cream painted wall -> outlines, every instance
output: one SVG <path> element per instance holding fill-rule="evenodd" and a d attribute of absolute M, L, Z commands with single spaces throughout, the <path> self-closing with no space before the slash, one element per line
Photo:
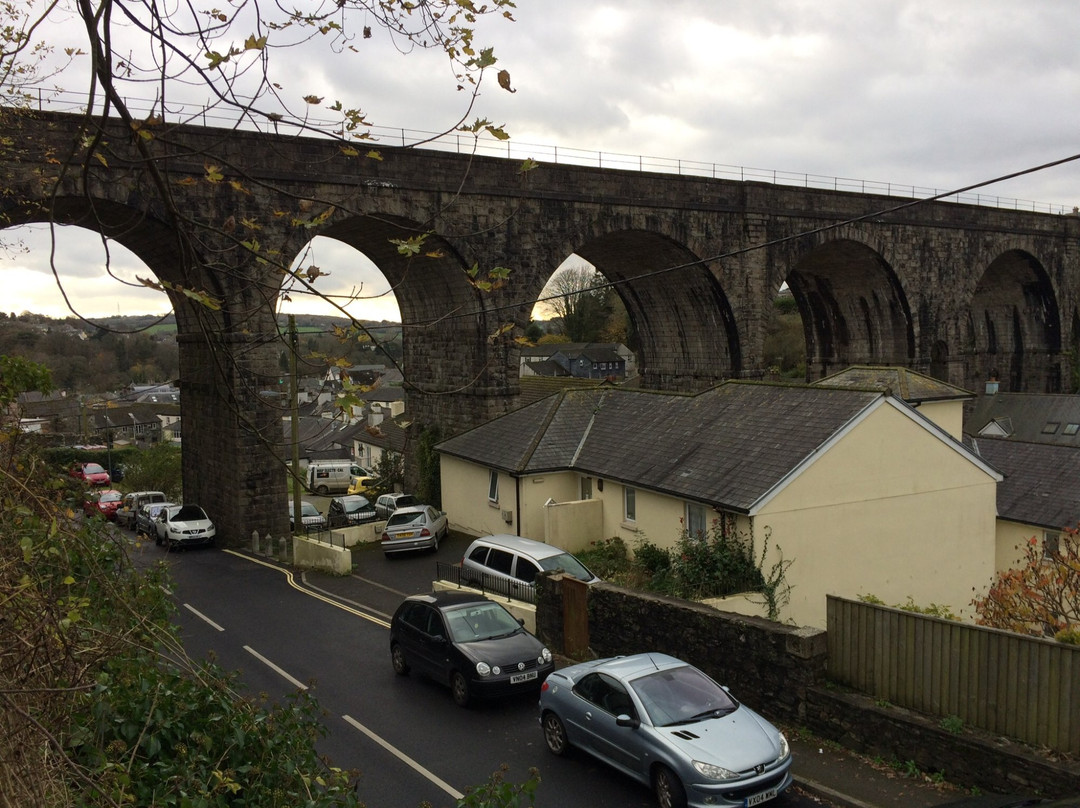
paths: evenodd
<path fill-rule="evenodd" d="M 757 545 L 771 531 L 771 546 L 763 567 L 768 570 L 780 555 L 793 561 L 786 576 L 793 587 L 790 604 L 782 616 L 799 624 L 825 628 L 825 594 L 853 597 L 869 593 L 889 603 L 905 602 L 910 595 L 918 605 L 943 604 L 962 616 L 969 616 L 973 587 L 980 587 L 993 576 L 996 556 L 996 479 L 891 407 L 883 406 L 873 412 L 754 516 Z"/>
<path fill-rule="evenodd" d="M 539 541 L 551 542 L 553 540 L 547 534 L 546 516 L 544 507 L 549 499 L 561 503 L 576 501 L 579 495 L 578 491 L 577 474 L 568 472 L 556 472 L 522 478 L 520 484 L 521 518 L 519 535 Z M 506 532 L 516 532 L 514 529 Z"/>
<path fill-rule="evenodd" d="M 947 400 L 949 401 L 926 402 L 920 404 L 915 410 L 944 429 L 956 440 L 962 441 L 963 435 L 963 401 L 957 400 Z"/>
<path fill-rule="evenodd" d="M 996 571 L 1001 571 L 1020 568 L 1024 563 L 1024 547 L 1034 536 L 1041 546 L 1046 529 L 1028 524 L 999 519 L 997 523 L 996 536 Z"/>
<path fill-rule="evenodd" d="M 499 503 L 493 504 L 488 501 L 489 477 L 488 468 L 443 455 L 440 460 L 442 505 L 448 516 L 449 528 L 476 536 L 515 532 L 514 526 L 503 521 L 501 514 L 503 510 L 513 511 L 516 517 L 518 509 L 517 496 L 513 478 L 507 475 L 500 474 L 499 485 Z"/>

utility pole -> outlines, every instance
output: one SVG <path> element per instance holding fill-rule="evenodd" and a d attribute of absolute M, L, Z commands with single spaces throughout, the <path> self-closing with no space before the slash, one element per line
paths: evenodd
<path fill-rule="evenodd" d="M 294 314 L 290 314 L 288 320 L 290 355 L 290 414 L 291 430 L 293 489 L 292 495 L 293 513 L 293 532 L 297 532 L 302 524 L 301 494 L 303 482 L 300 471 L 299 460 L 299 430 L 297 362 L 298 346 L 298 338 Z"/>

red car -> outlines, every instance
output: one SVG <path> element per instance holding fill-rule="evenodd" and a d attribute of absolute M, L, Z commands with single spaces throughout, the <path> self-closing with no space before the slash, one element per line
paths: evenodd
<path fill-rule="evenodd" d="M 123 496 L 121 492 L 113 489 L 107 489 L 92 493 L 83 503 L 84 512 L 89 516 L 99 515 L 110 521 L 115 521 L 117 512 L 122 502 Z"/>
<path fill-rule="evenodd" d="M 71 469 L 70 474 L 74 477 L 92 485 L 107 485 L 111 483 L 111 478 L 108 472 L 98 463 L 80 463 Z"/>

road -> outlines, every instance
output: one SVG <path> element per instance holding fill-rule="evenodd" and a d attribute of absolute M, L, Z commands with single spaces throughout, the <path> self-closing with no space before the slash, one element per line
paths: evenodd
<path fill-rule="evenodd" d="M 335 765 L 361 771 L 358 794 L 370 808 L 413 808 L 426 801 L 436 808 L 452 806 L 464 790 L 485 780 L 503 764 L 509 765 L 508 778 L 521 782 L 533 766 L 541 772 L 536 805 L 564 808 L 627 808 L 656 805 L 650 791 L 578 752 L 560 759 L 548 753 L 538 726 L 535 697 L 478 705 L 467 710 L 456 707 L 445 688 L 415 676 L 397 677 L 390 668 L 387 619 L 405 594 L 428 591 L 436 560 L 457 561 L 469 538 L 451 535 L 436 554 L 386 560 L 376 547 L 361 549 L 356 574 L 346 580 L 303 574 L 236 553 L 212 548 L 167 553 L 148 543 L 138 552 L 143 560 L 166 557 L 171 567 L 180 628 L 189 654 L 199 659 L 212 651 L 222 668 L 238 671 L 249 694 L 265 693 L 278 702 L 299 687 L 310 688 L 325 711 L 330 735 L 319 746 Z M 771 804 L 778 808 L 821 804 L 791 790 Z"/>

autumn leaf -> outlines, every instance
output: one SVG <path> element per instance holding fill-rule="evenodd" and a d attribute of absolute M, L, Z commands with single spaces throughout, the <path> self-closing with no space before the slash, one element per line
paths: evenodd
<path fill-rule="evenodd" d="M 498 72 L 498 82 L 501 88 L 509 92 L 514 93 L 517 91 L 511 87 L 511 81 L 509 72 L 507 70 L 503 69 Z"/>

